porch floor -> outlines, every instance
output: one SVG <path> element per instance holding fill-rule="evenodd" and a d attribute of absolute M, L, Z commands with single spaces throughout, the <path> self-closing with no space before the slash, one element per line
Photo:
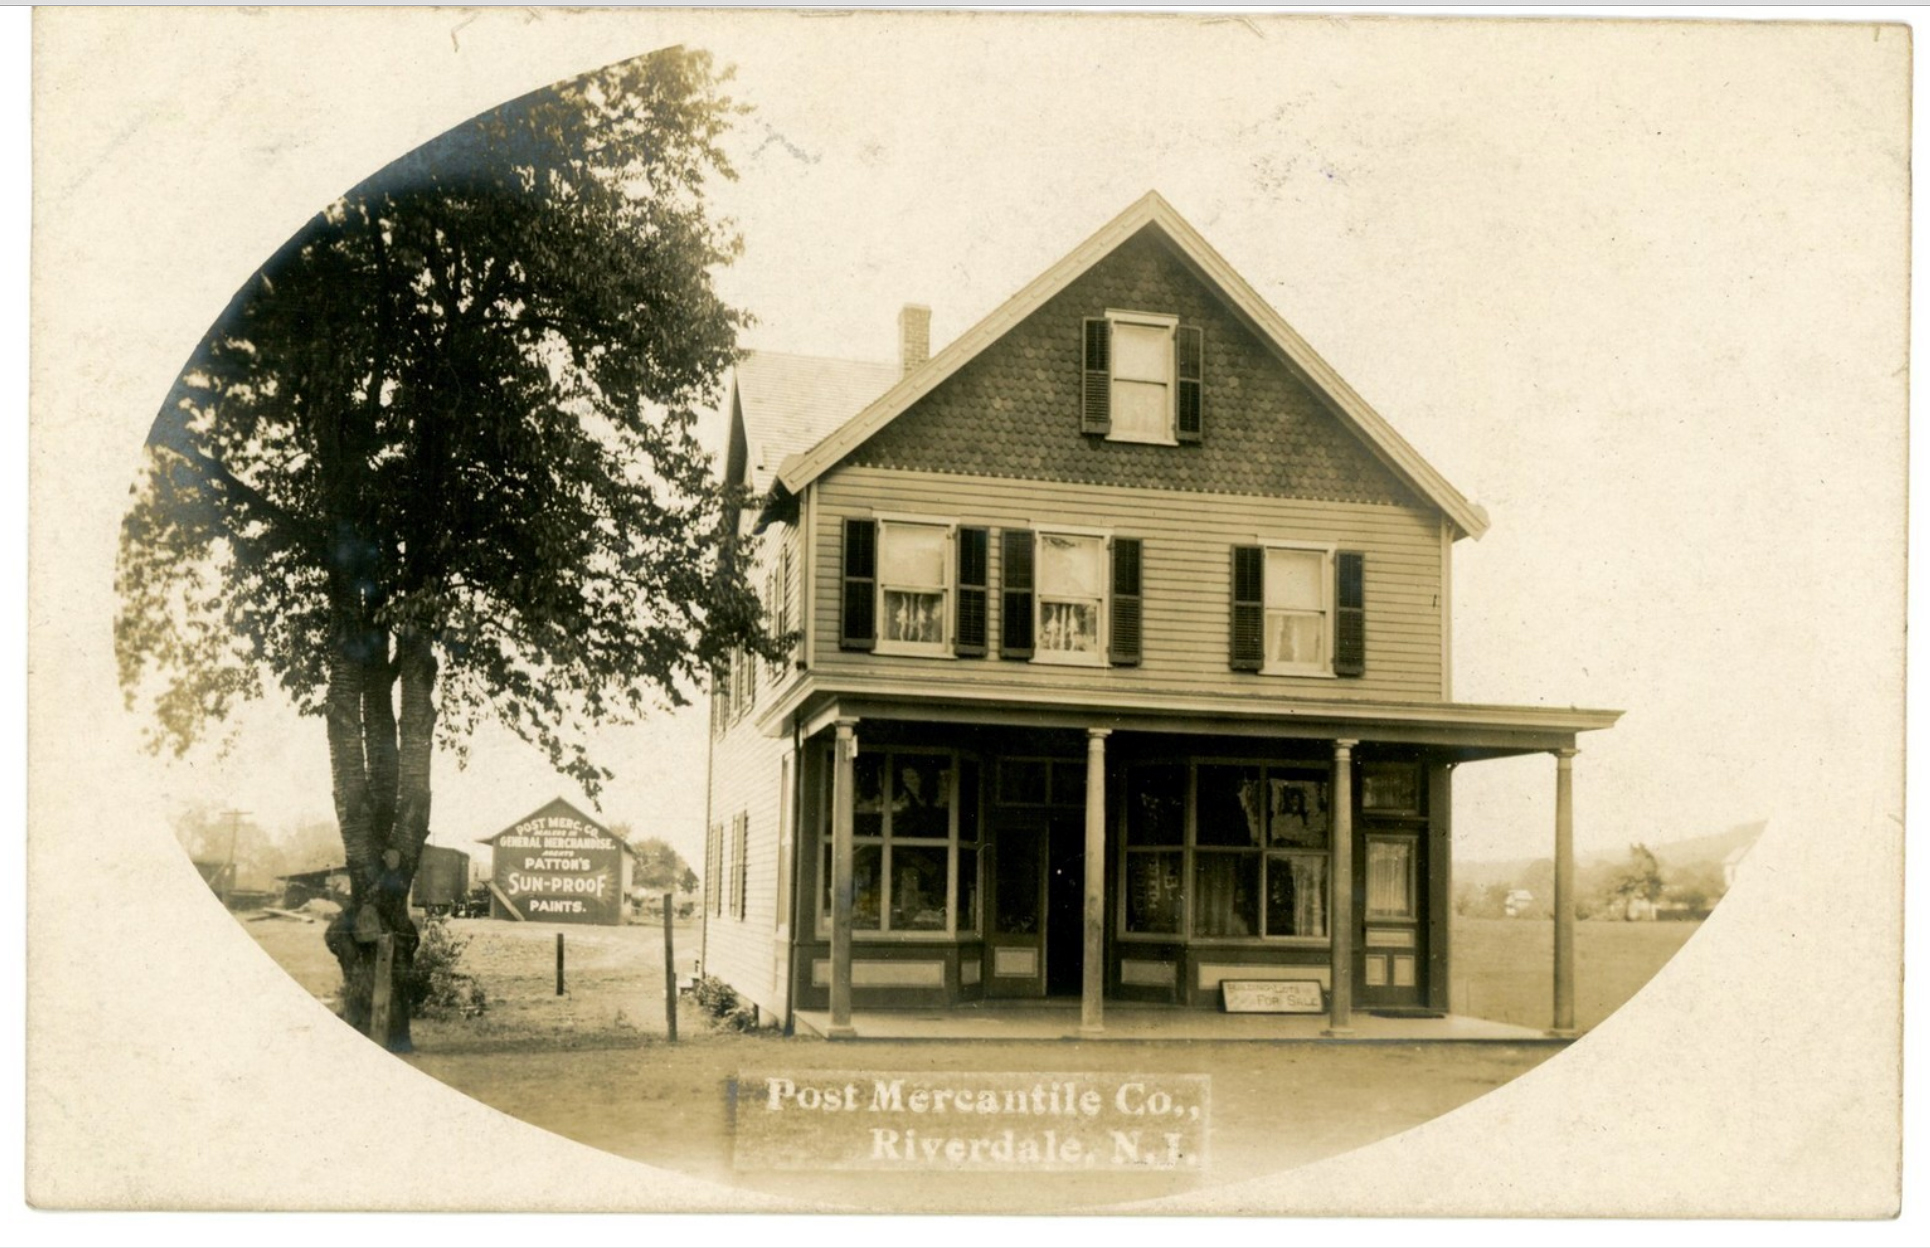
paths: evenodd
<path fill-rule="evenodd" d="M 1069 1040 L 1118 1041 L 1405 1043 L 1422 1042 L 1567 1043 L 1544 1030 L 1461 1015 L 1434 1018 L 1378 1016 L 1356 1009 L 1350 1037 L 1324 1036 L 1330 1022 L 1327 1015 L 1226 1014 L 1216 1010 L 1137 1003 L 1106 1003 L 1103 1032 L 1087 1036 L 1080 1031 L 1081 1009 L 1076 999 L 1046 1001 L 965 1003 L 941 1009 L 853 1010 L 853 1039 L 903 1041 L 1014 1041 Z M 829 1011 L 798 1011 L 795 1016 L 796 1034 L 823 1038 L 829 1034 Z"/>

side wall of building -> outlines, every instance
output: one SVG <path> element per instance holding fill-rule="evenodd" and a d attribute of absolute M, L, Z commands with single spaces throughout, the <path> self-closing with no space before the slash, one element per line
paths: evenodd
<path fill-rule="evenodd" d="M 774 1018 L 782 1019 L 787 1012 L 790 919 L 788 862 L 793 831 L 795 767 L 790 740 L 763 736 L 755 725 L 756 716 L 798 675 L 793 660 L 773 662 L 747 655 L 720 674 L 713 690 L 706 863 L 704 967 Z M 778 618 L 777 597 L 799 602 L 801 583 L 798 534 L 792 525 L 776 525 L 745 548 L 751 560 L 750 582 L 766 596 L 770 618 Z M 799 613 L 794 605 L 787 614 L 795 622 Z"/>

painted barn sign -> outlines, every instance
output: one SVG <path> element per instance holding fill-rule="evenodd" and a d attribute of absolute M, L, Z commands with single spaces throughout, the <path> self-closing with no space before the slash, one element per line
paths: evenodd
<path fill-rule="evenodd" d="M 602 826 L 559 798 L 485 841 L 492 846 L 491 917 L 530 921 L 599 924 L 619 924 L 631 874 L 631 849 Z"/>

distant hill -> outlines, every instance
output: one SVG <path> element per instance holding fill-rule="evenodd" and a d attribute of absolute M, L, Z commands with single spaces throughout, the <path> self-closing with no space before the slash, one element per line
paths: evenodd
<path fill-rule="evenodd" d="M 1767 826 L 1766 819 L 1736 825 L 1720 833 L 1649 845 L 1665 872 L 1678 872 L 1706 865 L 1719 866 L 1735 848 L 1753 844 Z M 1456 860 L 1452 867 L 1456 887 L 1470 886 L 1478 889 L 1495 884 L 1518 888 L 1525 881 L 1541 881 L 1552 877 L 1552 855 L 1543 857 L 1485 861 L 1477 860 Z M 1577 856 L 1577 875 L 1624 861 L 1627 851 L 1624 847 Z"/>

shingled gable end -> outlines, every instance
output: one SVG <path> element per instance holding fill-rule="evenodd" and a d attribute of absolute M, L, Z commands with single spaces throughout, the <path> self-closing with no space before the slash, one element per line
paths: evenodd
<path fill-rule="evenodd" d="M 1453 767 L 1539 751 L 1557 756 L 1557 859 L 1571 854 L 1568 789 L 1577 734 L 1613 725 L 1620 712 L 1463 704 L 1451 700 L 1451 549 L 1488 521 L 1377 414 L 1158 195 L 1145 196 L 953 343 L 925 359 L 925 309 L 907 308 L 896 366 L 751 352 L 730 389 L 728 475 L 765 499 L 741 524 L 738 550 L 793 652 L 778 664 L 741 658 L 718 673 L 713 695 L 704 963 L 776 1023 L 839 1035 L 891 1031 L 889 1009 L 1063 998 L 1069 1030 L 1102 1031 L 1109 1002 L 1220 1006 L 1223 983 L 1289 981 L 1336 1035 L 1351 1033 L 1355 1009 L 1434 1016 L 1446 1011 Z M 1572 1027 L 1572 941 L 1558 941 L 1556 1029 Z"/>

